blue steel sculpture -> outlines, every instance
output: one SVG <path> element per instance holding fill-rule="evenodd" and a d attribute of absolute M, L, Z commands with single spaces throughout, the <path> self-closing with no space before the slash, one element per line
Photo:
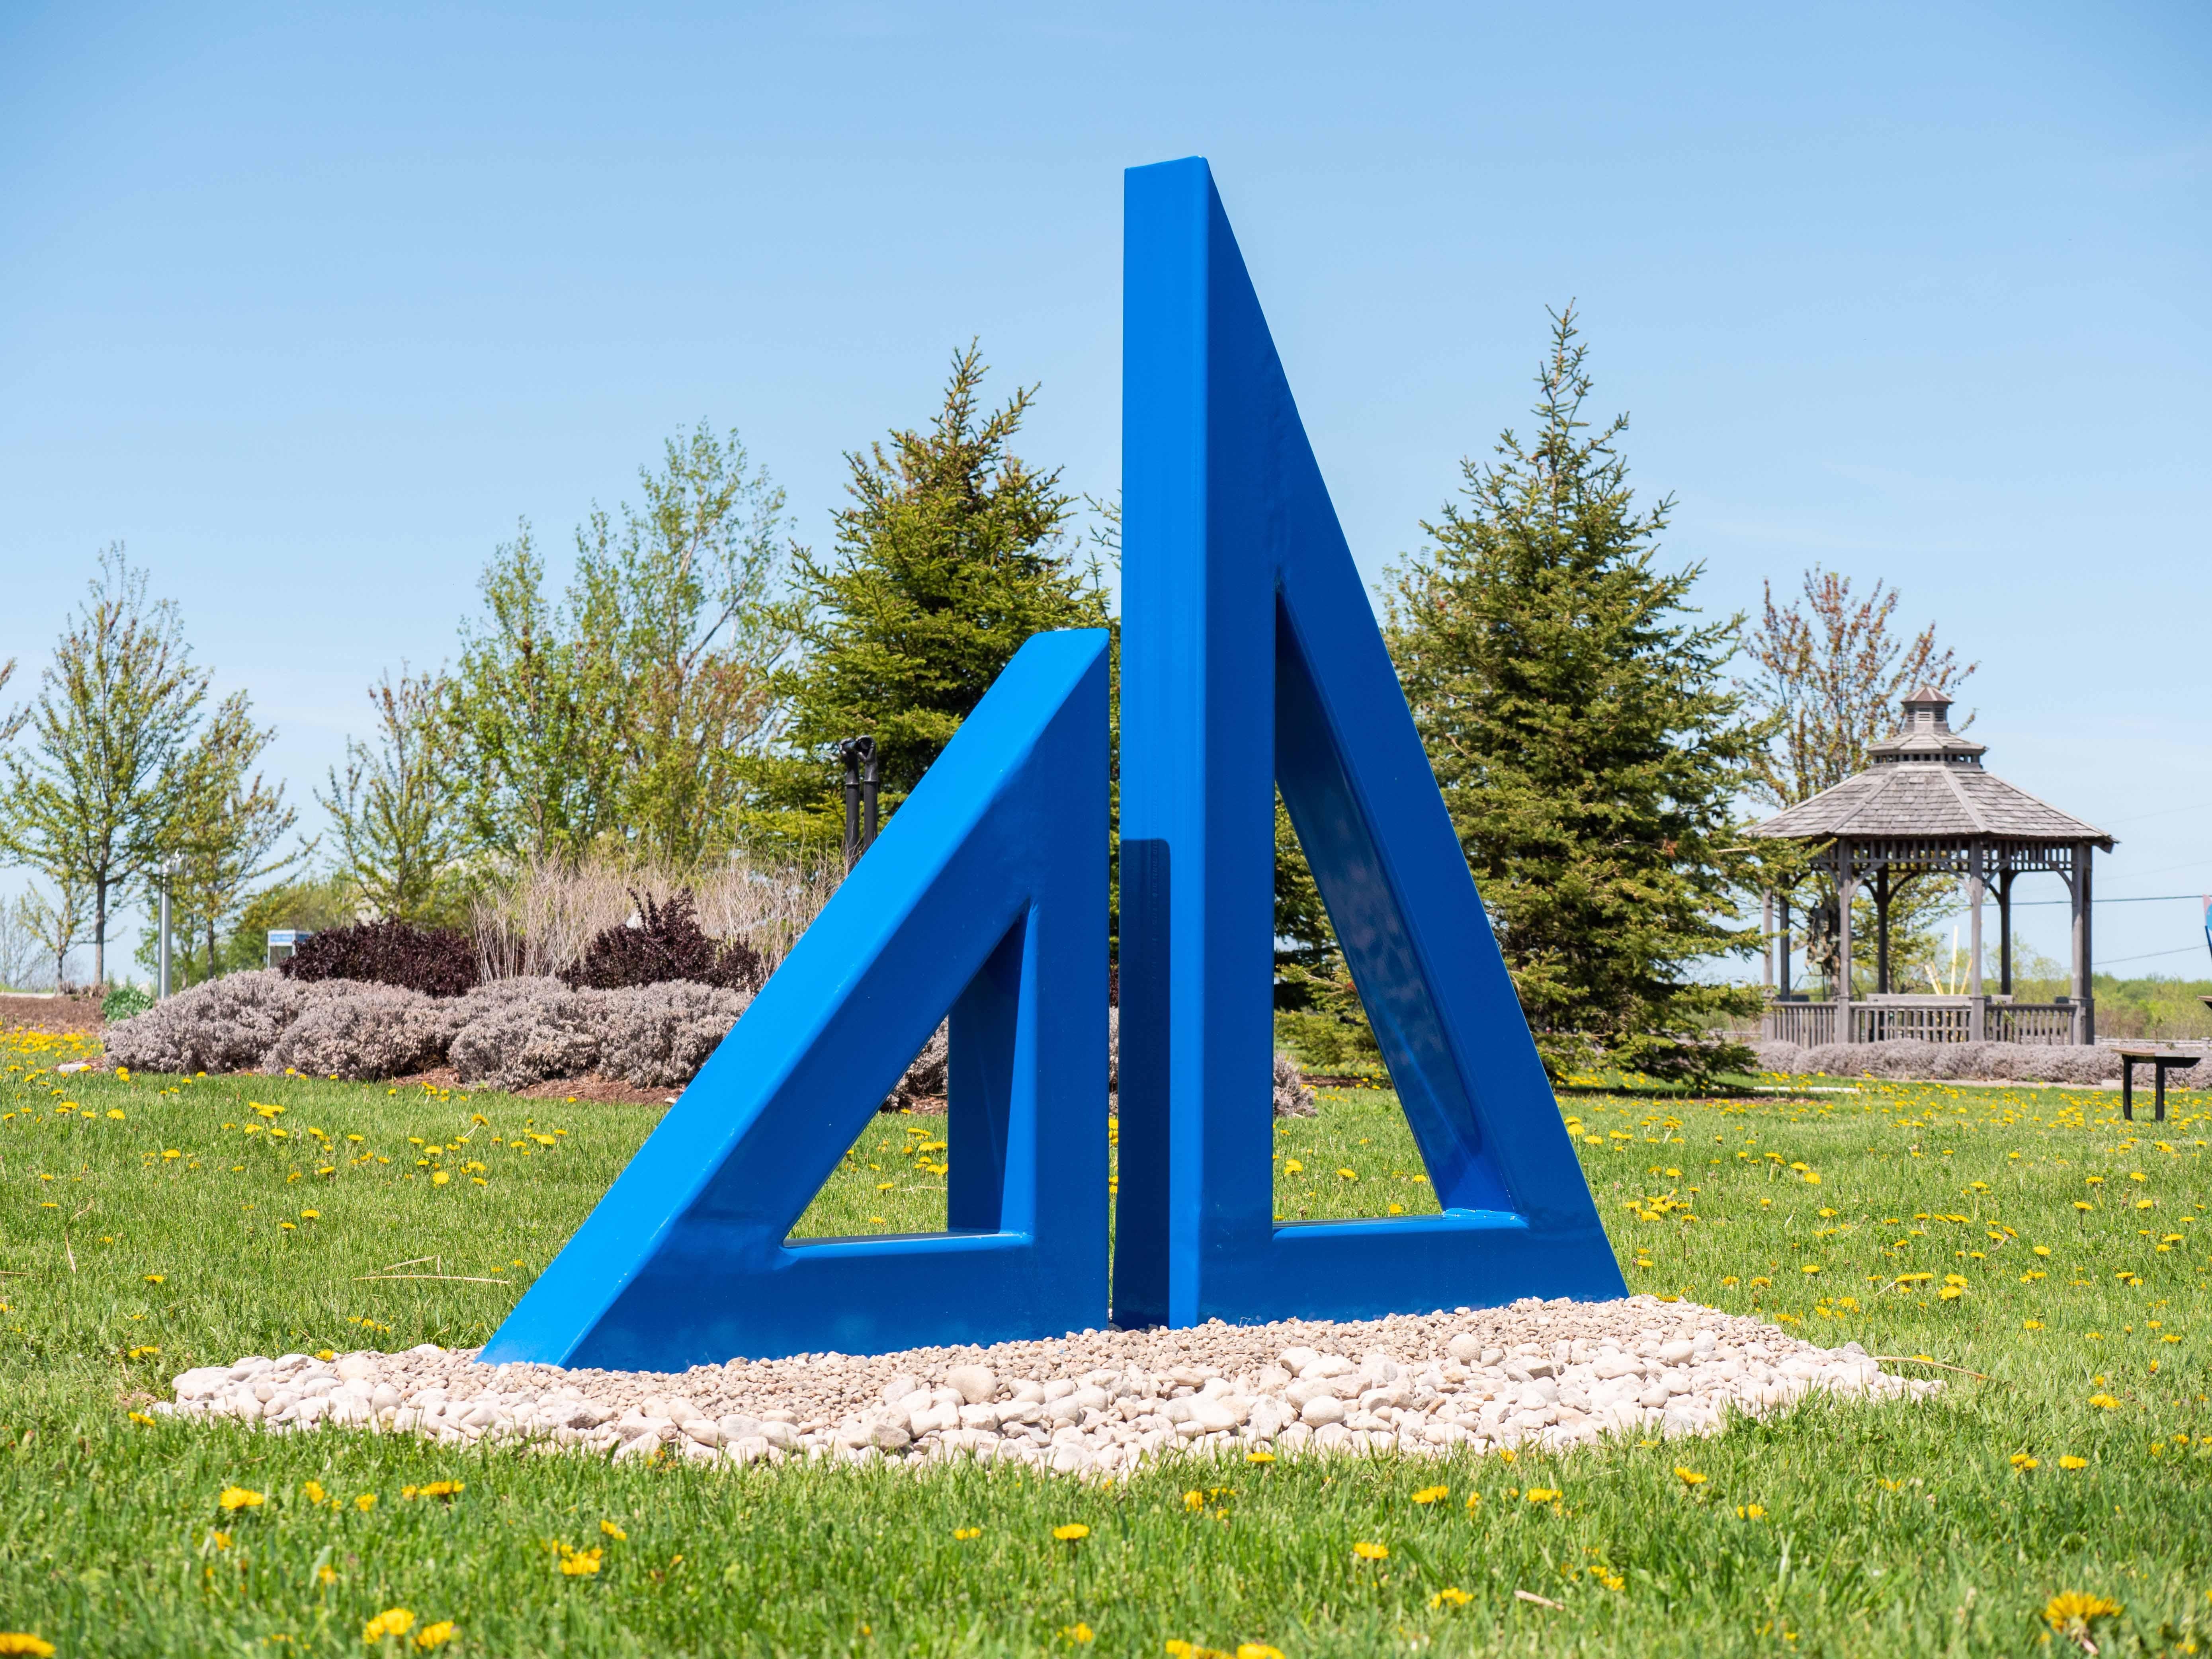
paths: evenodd
<path fill-rule="evenodd" d="M 1193 158 L 1127 173 L 1125 303 L 1121 1156 L 1112 1316 L 1120 1325 L 1371 1316 L 1540 1296 L 1617 1297 L 1626 1291 L 1382 642 L 1206 163 Z M 876 843 L 579 1231 L 495 1334 L 483 1358 L 660 1370 L 730 1358 L 1038 1338 L 1107 1323 L 1105 634 L 1042 634 L 1024 646 Z M 1273 793 L 1280 787 L 1441 1202 L 1439 1217 L 1283 1225 L 1273 1214 L 1271 1100 Z M 788 1231 L 949 1006 L 948 1234 L 790 1243 Z"/>
<path fill-rule="evenodd" d="M 869 1353 L 927 1344 L 996 1342 L 1102 1327 L 1107 1322 L 1107 634 L 1084 630 L 1040 635 L 1024 645 L 872 847 L 561 1254 L 547 1267 L 483 1350 L 483 1358 L 650 1370 L 820 1351 Z M 949 1008 L 948 1234 L 792 1243 L 787 1233 Z"/>
<path fill-rule="evenodd" d="M 1206 163 L 1194 158 L 1131 170 L 1126 178 L 1120 1124 L 1115 1316 L 1121 1325 L 1375 1316 L 1538 1296 L 1614 1297 L 1626 1293 L 1342 533 Z M 1279 1225 L 1274 1217 L 1271 1104 L 1273 798 L 1279 783 L 1443 1207 L 1440 1217 Z"/>

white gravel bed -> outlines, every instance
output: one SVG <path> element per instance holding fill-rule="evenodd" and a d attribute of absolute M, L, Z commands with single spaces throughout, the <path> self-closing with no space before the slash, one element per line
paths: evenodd
<path fill-rule="evenodd" d="M 1363 1322 L 1288 1321 L 1263 1326 L 1081 1332 L 1063 1339 L 857 1357 L 832 1353 L 705 1366 L 672 1374 L 477 1363 L 475 1351 L 422 1346 L 396 1354 L 258 1357 L 183 1373 L 155 1413 L 238 1419 L 279 1433 L 336 1426 L 416 1435 L 447 1445 L 504 1442 L 624 1459 L 666 1455 L 722 1466 L 799 1457 L 925 1465 L 959 1457 L 1016 1462 L 1058 1473 L 1110 1478 L 1175 1451 L 1268 1450 L 1279 1455 L 1391 1451 L 1425 1455 L 1534 1444 L 1559 1450 L 1610 1434 L 1685 1435 L 1717 1432 L 1730 1411 L 1764 1416 L 1815 1389 L 1873 1399 L 1923 1397 L 1942 1384 L 1888 1375 L 1855 1343 L 1826 1350 L 1749 1317 L 1639 1296 L 1591 1304 L 1563 1299 Z"/>

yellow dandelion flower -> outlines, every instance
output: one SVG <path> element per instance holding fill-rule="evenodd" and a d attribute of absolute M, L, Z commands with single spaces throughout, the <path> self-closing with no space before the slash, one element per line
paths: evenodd
<path fill-rule="evenodd" d="M 334 1584 L 337 1580 L 338 1576 L 335 1569 L 326 1563 L 317 1569 L 317 1578 L 319 1584 L 325 1587 Z"/>
<path fill-rule="evenodd" d="M 1707 1477 L 1702 1474 L 1678 1465 L 1673 1472 L 1686 1486 L 1693 1486 L 1704 1483 Z"/>
<path fill-rule="evenodd" d="M 2039 1461 L 2031 1455 L 2021 1453 L 2010 1454 L 2008 1461 L 2011 1467 L 2017 1470 L 2032 1470 L 2039 1467 Z"/>
<path fill-rule="evenodd" d="M 559 1570 L 562 1575 L 573 1577 L 598 1575 L 601 1568 L 603 1552 L 599 1547 L 586 1551 L 577 1551 L 564 1544 L 560 1546 L 561 1554 Z"/>
<path fill-rule="evenodd" d="M 57 1651 L 55 1645 L 33 1632 L 0 1632 L 0 1655 L 20 1656 L 33 1656 L 37 1659 L 50 1659 Z"/>
<path fill-rule="evenodd" d="M 414 1644 L 418 1650 L 432 1650 L 453 1640 L 458 1631 L 454 1621 L 448 1620 L 437 1621 L 424 1626 L 416 1636 Z"/>
<path fill-rule="evenodd" d="M 1357 1181 L 1358 1177 L 1356 1170 L 1348 1167 L 1340 1167 L 1336 1172 L 1340 1178 L 1352 1181 Z"/>
<path fill-rule="evenodd" d="M 969 1541 L 980 1537 L 982 1530 L 979 1526 L 955 1528 L 951 1536 L 957 1541 Z"/>
<path fill-rule="evenodd" d="M 1246 1461 L 1250 1463 L 1267 1464 L 1276 1461 L 1274 1453 L 1264 1450 L 1254 1450 L 1247 1453 Z"/>
<path fill-rule="evenodd" d="M 432 1185 L 440 1186 L 446 1184 L 451 1180 L 448 1172 L 443 1170 L 437 1170 L 431 1177 Z"/>
<path fill-rule="evenodd" d="M 359 1494 L 353 1502 L 356 1510 L 364 1513 L 373 1510 L 378 1500 L 378 1495 L 373 1492 Z"/>
<path fill-rule="evenodd" d="M 2087 1467 L 2087 1459 L 2074 1455 L 2063 1455 L 2057 1461 L 2060 1469 L 2070 1472 L 2077 1472 Z"/>
<path fill-rule="evenodd" d="M 159 1273 L 149 1273 L 143 1276 L 143 1281 L 150 1284 L 158 1285 L 164 1283 L 166 1279 L 166 1275 Z"/>
<path fill-rule="evenodd" d="M 1467 1500 L 1465 1507 L 1471 1512 L 1478 1508 L 1482 1499 L 1482 1496 L 1480 1492 L 1471 1492 Z"/>
<path fill-rule="evenodd" d="M 410 1489 L 410 1495 L 438 1498 L 450 1499 L 465 1490 L 465 1482 L 455 1480 L 441 1480 L 427 1484 L 416 1488 Z"/>
<path fill-rule="evenodd" d="M 1357 1541 L 1352 1547 L 1352 1553 L 1358 1559 L 1374 1561 L 1388 1559 L 1389 1553 L 1388 1547 L 1380 1542 Z"/>
<path fill-rule="evenodd" d="M 226 1486 L 216 1500 L 219 1507 L 227 1512 L 234 1512 L 241 1509 L 262 1506 L 265 1501 L 265 1494 L 237 1486 Z"/>
<path fill-rule="evenodd" d="M 1060 1525 L 1053 1528 L 1053 1536 L 1060 1541 L 1073 1542 L 1081 1540 L 1088 1536 L 1091 1530 L 1087 1524 L 1076 1522 Z"/>
<path fill-rule="evenodd" d="M 1559 1490 L 1542 1487 L 1530 1487 L 1524 1495 L 1528 1502 L 1537 1504 L 1547 1504 L 1558 1499 L 1563 1495 Z"/>
<path fill-rule="evenodd" d="M 1235 1659 L 1286 1659 L 1281 1650 L 1268 1644 L 1258 1643 L 1241 1643 L 1236 1651 Z"/>
<path fill-rule="evenodd" d="M 1749 1521 L 1763 1520 L 1766 1512 L 1762 1505 L 1754 1503 L 1736 1506 L 1735 1511 L 1739 1518 Z"/>
<path fill-rule="evenodd" d="M 319 1506 L 325 1501 L 326 1494 L 318 1481 L 311 1480 L 303 1483 L 301 1489 L 303 1495 L 310 1504 Z"/>
<path fill-rule="evenodd" d="M 369 1644 L 378 1643 L 388 1637 L 404 1636 L 414 1626 L 415 1613 L 403 1607 L 394 1607 L 380 1613 L 364 1624 L 362 1640 Z"/>
<path fill-rule="evenodd" d="M 2087 1404 L 2105 1409 L 2114 1409 L 2121 1407 L 2122 1401 L 2111 1395 L 2100 1392 L 2088 1397 Z"/>
<path fill-rule="evenodd" d="M 1449 1496 L 1449 1486 L 1443 1485 L 1436 1485 L 1419 1490 L 1411 1495 L 1411 1501 L 1418 1504 L 1431 1504 Z"/>
<path fill-rule="evenodd" d="M 1300 1159 L 1291 1158 L 1285 1161 L 1284 1172 L 1287 1175 L 1296 1175 L 1303 1173 L 1304 1166 Z"/>
<path fill-rule="evenodd" d="M 1088 1625 L 1079 1621 L 1073 1626 L 1061 1627 L 1060 1633 L 1073 1643 L 1080 1645 L 1088 1644 L 1094 1640 L 1095 1633 Z"/>
<path fill-rule="evenodd" d="M 627 1541 L 628 1535 L 625 1530 L 611 1520 L 603 1519 L 599 1524 L 602 1534 L 617 1541 Z"/>
<path fill-rule="evenodd" d="M 1474 1599 L 1471 1594 L 1455 1587 L 1448 1586 L 1437 1592 L 1430 1600 L 1429 1605 L 1434 1609 L 1446 1606 L 1462 1607 L 1468 1605 Z"/>
<path fill-rule="evenodd" d="M 155 1419 L 145 1413 L 134 1410 L 127 1413 L 127 1419 L 135 1424 L 146 1426 L 155 1426 Z"/>
<path fill-rule="evenodd" d="M 1196 1490 L 1190 1490 L 1183 1493 L 1183 1504 L 1187 1511 L 1195 1511 L 1204 1508 L 1205 1499 L 1203 1492 Z"/>
<path fill-rule="evenodd" d="M 2043 1613 L 2046 1623 L 2055 1629 L 2080 1639 L 2087 1637 L 2093 1621 L 2118 1615 L 2123 1610 L 2121 1604 L 2106 1598 L 2076 1591 L 2067 1591 L 2053 1596 L 2046 1604 Z"/>

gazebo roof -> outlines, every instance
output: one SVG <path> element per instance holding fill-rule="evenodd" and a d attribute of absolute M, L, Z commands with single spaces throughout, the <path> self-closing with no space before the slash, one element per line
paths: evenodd
<path fill-rule="evenodd" d="M 2109 833 L 2075 817 L 1984 770 L 1980 761 L 1986 748 L 1951 730 L 1947 721 L 1950 699 L 1934 688 L 1923 687 L 1903 701 L 1906 722 L 1893 737 L 1869 746 L 1873 764 L 1863 771 L 1748 830 L 1747 834 L 1763 838 L 1799 840 L 1901 838 L 1972 841 L 1980 839 L 2046 843 L 2091 842 L 2109 852 L 2114 842 Z"/>

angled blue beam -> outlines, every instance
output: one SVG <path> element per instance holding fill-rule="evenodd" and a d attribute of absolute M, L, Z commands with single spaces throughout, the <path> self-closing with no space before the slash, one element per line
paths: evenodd
<path fill-rule="evenodd" d="M 1612 1297 L 1626 1290 L 1411 717 L 1206 164 L 1194 157 L 1126 174 L 1121 820 L 1123 986 L 1115 1318 L 1122 1324 L 1372 1316 L 1539 1296 Z M 1273 798 L 1279 783 L 1445 1213 L 1435 1218 L 1279 1225 L 1273 1215 L 1271 1105 Z"/>
<path fill-rule="evenodd" d="M 1107 1318 L 1107 634 L 1084 629 L 1040 635 L 1025 643 L 819 916 L 580 1229 L 485 1346 L 483 1359 L 664 1370 L 730 1359 L 1030 1339 L 1104 1325 Z M 948 1234 L 792 1243 L 787 1234 L 948 1009 L 951 1020 Z"/>

